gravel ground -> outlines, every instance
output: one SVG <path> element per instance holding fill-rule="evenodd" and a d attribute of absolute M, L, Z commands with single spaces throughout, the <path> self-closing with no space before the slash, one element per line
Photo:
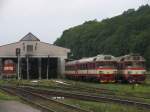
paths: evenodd
<path fill-rule="evenodd" d="M 0 101 L 0 112 L 42 112 L 38 110 L 33 108 L 32 107 L 22 103 L 15 101 Z"/>

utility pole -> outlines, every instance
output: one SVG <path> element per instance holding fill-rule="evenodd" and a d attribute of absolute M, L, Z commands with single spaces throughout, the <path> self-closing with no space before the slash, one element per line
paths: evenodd
<path fill-rule="evenodd" d="M 47 68 L 47 81 L 49 78 L 49 55 L 48 55 Z"/>
<path fill-rule="evenodd" d="M 0 58 L 0 80 L 2 77 L 2 58 Z"/>
<path fill-rule="evenodd" d="M 20 80 L 20 55 L 18 55 L 18 80 Z"/>
<path fill-rule="evenodd" d="M 41 74 L 41 58 L 38 59 L 39 72 L 39 80 L 41 80 L 42 79 Z"/>
<path fill-rule="evenodd" d="M 18 67 L 17 71 L 17 76 L 19 81 L 20 79 L 20 52 L 21 52 L 20 48 L 17 48 L 16 50 L 16 54 L 18 58 L 18 64 L 17 69 Z"/>
<path fill-rule="evenodd" d="M 22 60 L 21 55 L 19 60 L 20 64 L 20 81 L 22 78 Z"/>
<path fill-rule="evenodd" d="M 27 54 L 26 58 L 27 62 L 27 80 L 29 80 L 29 56 Z"/>

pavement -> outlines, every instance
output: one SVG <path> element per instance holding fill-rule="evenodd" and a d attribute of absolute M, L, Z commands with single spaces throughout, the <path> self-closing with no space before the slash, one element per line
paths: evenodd
<path fill-rule="evenodd" d="M 22 103 L 18 101 L 0 101 L 0 112 L 41 112 L 41 111 L 34 108 L 28 105 Z"/>

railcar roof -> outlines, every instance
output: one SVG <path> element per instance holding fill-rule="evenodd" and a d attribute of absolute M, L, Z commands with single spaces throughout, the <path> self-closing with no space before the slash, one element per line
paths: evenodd
<path fill-rule="evenodd" d="M 142 55 L 136 54 L 130 54 L 126 55 L 118 57 L 117 58 L 118 61 L 145 61 L 144 57 L 140 56 Z M 137 60 L 134 59 L 134 57 L 139 57 L 139 59 Z"/>
<path fill-rule="evenodd" d="M 81 63 L 91 62 L 95 61 L 93 62 L 104 61 L 117 61 L 117 60 L 114 56 L 110 55 L 96 55 L 98 56 L 87 58 L 83 58 L 79 60 L 73 61 L 68 62 L 66 63 L 67 65 Z"/>

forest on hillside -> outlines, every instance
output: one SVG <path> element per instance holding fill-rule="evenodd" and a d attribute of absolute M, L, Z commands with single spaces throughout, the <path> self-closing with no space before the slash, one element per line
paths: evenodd
<path fill-rule="evenodd" d="M 150 7 L 149 5 L 145 5 L 140 7 L 136 10 L 134 9 L 130 9 L 126 11 L 125 11 L 120 15 L 112 18 L 108 18 L 104 20 L 100 21 L 95 20 L 89 21 L 87 21 L 81 25 L 65 30 L 60 38 L 59 38 L 53 43 L 56 45 L 68 48 L 70 48 L 72 52 L 72 54 L 70 54 L 70 58 L 78 59 L 83 57 L 87 57 L 94 56 L 98 54 L 110 54 L 116 56 L 120 56 L 126 54 L 132 53 L 136 53 L 140 54 L 146 58 L 147 62 L 147 65 L 150 69 Z"/>

